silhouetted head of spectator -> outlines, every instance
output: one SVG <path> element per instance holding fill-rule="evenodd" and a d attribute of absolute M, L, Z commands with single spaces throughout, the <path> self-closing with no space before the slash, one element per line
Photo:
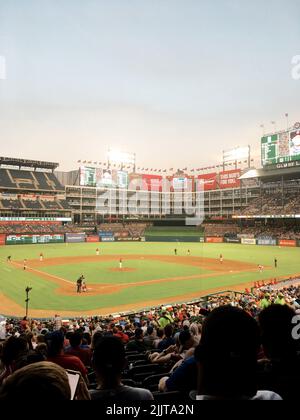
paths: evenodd
<path fill-rule="evenodd" d="M 181 332 L 180 332 L 178 340 L 182 350 L 187 350 L 193 347 L 194 343 L 194 340 L 192 335 L 189 330 L 185 330 Z"/>
<path fill-rule="evenodd" d="M 164 333 L 166 337 L 167 338 L 168 338 L 172 337 L 173 333 L 173 328 L 171 324 L 167 324 L 169 325 L 166 325 L 164 329 Z"/>
<path fill-rule="evenodd" d="M 157 337 L 161 339 L 162 337 L 163 339 L 164 333 L 164 329 L 163 328 L 159 328 L 157 331 Z"/>
<path fill-rule="evenodd" d="M 198 362 L 199 372 L 199 378 L 198 395 L 209 395 L 218 398 L 230 398 L 228 399 L 249 398 L 255 396 L 257 392 L 256 379 L 257 356 L 260 344 L 259 330 L 257 322 L 250 315 L 238 308 L 230 306 L 224 306 L 214 310 L 204 321 L 200 343 L 195 352 L 195 357 Z"/>
<path fill-rule="evenodd" d="M 10 365 L 23 355 L 27 353 L 28 351 L 28 343 L 26 338 L 19 336 L 21 337 L 10 336 L 4 343 L 2 353 L 2 361 L 5 366 L 9 366 Z"/>
<path fill-rule="evenodd" d="M 143 330 L 141 328 L 137 328 L 135 331 L 135 340 L 142 340 L 143 338 L 143 334 L 144 336 Z"/>
<path fill-rule="evenodd" d="M 80 346 L 82 342 L 82 333 L 75 331 L 77 332 L 72 333 L 69 338 L 69 341 L 72 348 L 76 348 Z"/>
<path fill-rule="evenodd" d="M 292 322 L 294 316 L 296 315 L 294 310 L 290 307 L 286 305 L 272 305 L 260 312 L 259 319 L 259 323 L 261 331 L 262 342 L 266 356 L 271 359 L 283 359 L 293 357 L 299 349 L 299 340 L 294 340 L 292 336 L 292 329 L 296 326 Z"/>
<path fill-rule="evenodd" d="M 83 335 L 83 340 L 85 340 L 85 342 L 87 345 L 91 345 L 91 334 L 88 332 L 84 332 Z"/>
<path fill-rule="evenodd" d="M 48 347 L 48 356 L 50 357 L 54 357 L 62 353 L 64 345 L 64 336 L 62 332 L 60 331 L 55 331 L 55 332 L 48 334 L 46 338 Z"/>
<path fill-rule="evenodd" d="M 98 341 L 102 339 L 103 335 L 102 331 L 96 331 L 93 336 L 92 339 L 92 343 L 91 348 L 93 349 L 95 348 Z"/>
<path fill-rule="evenodd" d="M 153 334 L 154 330 L 155 329 L 151 326 L 148 326 L 147 329 L 147 335 L 150 336 Z"/>
<path fill-rule="evenodd" d="M 122 370 L 123 370 L 126 364 L 125 349 L 122 343 L 118 338 L 114 337 L 109 337 L 107 336 L 97 341 L 94 351 L 93 356 L 93 366 L 97 375 L 100 384 L 105 388 L 112 388 L 116 386 L 120 383 Z"/>
<path fill-rule="evenodd" d="M 0 392 L 0 401 L 10 401 L 14 403 L 17 401 L 31 401 L 32 397 L 33 397 L 40 401 L 52 403 L 55 401 L 66 400 L 70 400 L 71 394 L 68 378 L 64 369 L 56 364 L 48 362 L 38 362 L 24 367 L 18 370 L 8 377 L 5 381 Z"/>

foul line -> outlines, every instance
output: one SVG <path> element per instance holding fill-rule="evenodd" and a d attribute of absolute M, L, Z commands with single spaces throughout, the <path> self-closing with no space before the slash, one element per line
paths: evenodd
<path fill-rule="evenodd" d="M 35 269 L 28 267 L 23 271 L 29 271 L 53 278 L 53 279 L 57 279 L 64 282 L 74 285 L 75 285 L 75 283 L 65 279 L 58 276 L 53 275 L 46 272 L 45 272 Z M 23 265 L 19 263 L 13 262 L 13 264 L 23 268 Z"/>

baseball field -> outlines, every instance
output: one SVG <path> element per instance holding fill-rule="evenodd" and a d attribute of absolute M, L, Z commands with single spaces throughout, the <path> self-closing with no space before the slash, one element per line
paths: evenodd
<path fill-rule="evenodd" d="M 278 279 L 300 274 L 300 248 L 265 247 L 229 244 L 175 243 L 144 243 L 57 244 L 37 245 L 5 246 L 0 248 L 0 313 L 6 315 L 25 316 L 25 288 L 31 287 L 29 307 L 29 317 L 48 317 L 58 313 L 62 316 L 104 315 L 113 313 L 140 309 L 162 304 L 181 302 L 223 290 L 243 291 L 247 287 L 251 288 L 255 281 Z M 76 293 L 76 280 L 82 275 L 86 278 L 87 292 Z M 259 263 L 265 267 L 261 274 L 258 269 Z M 274 258 L 278 259 L 278 268 L 274 268 Z M 27 270 L 23 266 L 23 260 L 27 258 Z M 38 260 L 41 252 L 44 257 L 43 261 Z M 99 247 L 100 255 L 96 255 L 96 247 Z M 219 259 L 221 253 L 224 259 L 222 264 Z M 121 257 L 122 269 L 118 266 Z M 6 261 L 10 254 L 11 262 Z M 177 256 L 173 251 L 177 247 Z"/>

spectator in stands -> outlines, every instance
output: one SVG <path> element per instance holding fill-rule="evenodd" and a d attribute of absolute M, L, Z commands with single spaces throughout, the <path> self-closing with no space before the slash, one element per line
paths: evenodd
<path fill-rule="evenodd" d="M 89 349 L 85 349 L 81 348 L 82 343 L 82 339 L 83 337 L 81 332 L 80 331 L 76 331 L 71 334 L 69 338 L 70 346 L 65 350 L 65 354 L 76 356 L 81 360 L 85 367 L 90 367 L 91 365 L 91 350 Z"/>
<path fill-rule="evenodd" d="M 195 322 L 190 325 L 190 331 L 193 337 L 195 344 L 198 345 L 200 341 L 201 337 L 201 333 L 202 327 L 201 329 L 201 324 Z"/>
<path fill-rule="evenodd" d="M 146 343 L 147 350 L 150 350 L 154 348 L 154 343 L 156 339 L 156 332 L 153 326 L 148 326 L 147 329 L 146 334 L 144 339 L 145 345 Z"/>
<path fill-rule="evenodd" d="M 214 310 L 204 321 L 200 343 L 195 352 L 195 357 L 198 362 L 198 395 L 197 399 L 202 400 L 208 399 L 237 400 L 267 399 L 268 400 L 280 399 L 279 395 L 266 391 L 258 392 L 256 379 L 257 361 L 258 352 L 260 345 L 260 338 L 258 325 L 252 317 L 242 310 L 238 308 L 230 306 L 224 306 Z"/>
<path fill-rule="evenodd" d="M 165 328 L 166 326 L 167 325 L 172 323 L 173 321 L 169 314 L 168 315 L 167 311 L 163 311 L 161 316 L 158 321 L 159 325 L 161 328 Z"/>
<path fill-rule="evenodd" d="M 128 351 L 136 351 L 140 353 L 145 352 L 147 349 L 147 347 L 144 341 L 143 332 L 144 331 L 140 328 L 138 328 L 135 330 L 135 334 L 134 339 L 127 344 L 126 349 Z"/>
<path fill-rule="evenodd" d="M 299 338 L 297 341 L 292 334 L 294 326 L 293 319 L 295 315 L 295 311 L 291 308 L 285 305 L 272 305 L 260 313 L 259 318 L 259 323 L 261 330 L 263 347 L 266 358 L 259 361 L 259 367 L 258 384 L 260 388 L 272 390 L 282 396 L 283 399 L 292 400 L 296 401 L 299 397 L 300 358 L 300 347 Z"/>
<path fill-rule="evenodd" d="M 173 337 L 173 329 L 172 325 L 168 324 L 164 329 L 164 337 L 162 341 L 158 344 L 158 351 L 161 352 L 171 346 L 175 344 L 175 340 Z"/>
<path fill-rule="evenodd" d="M 153 397 L 150 391 L 143 389 L 124 386 L 121 381 L 121 374 L 126 364 L 125 351 L 124 347 L 121 341 L 115 337 L 105 337 L 97 342 L 93 356 L 93 365 L 96 372 L 98 383 L 98 389 L 90 391 L 92 400 L 96 400 L 108 402 L 112 401 L 123 402 L 149 400 L 153 400 Z"/>
<path fill-rule="evenodd" d="M 66 369 L 78 371 L 82 374 L 83 378 L 87 381 L 87 376 L 86 378 L 87 370 L 84 365 L 78 357 L 70 354 L 64 354 L 63 347 L 64 349 L 64 334 L 60 331 L 56 331 L 47 335 L 48 349 L 48 361 L 55 363 Z"/>
<path fill-rule="evenodd" d="M 270 306 L 272 303 L 270 299 L 270 294 L 268 293 L 267 292 L 262 300 L 261 299 L 260 305 L 261 309 L 264 309 Z"/>
<path fill-rule="evenodd" d="M 113 335 L 118 338 L 121 339 L 122 343 L 126 345 L 129 341 L 129 339 L 128 335 L 123 332 L 123 327 L 121 325 L 117 325 L 119 326 L 113 328 Z"/>
<path fill-rule="evenodd" d="M 274 304 L 285 305 L 286 305 L 286 302 L 284 296 L 282 292 L 279 292 L 278 296 L 277 297 L 274 302 Z"/>
<path fill-rule="evenodd" d="M 164 335 L 164 329 L 162 328 L 158 328 L 156 332 L 157 338 L 154 340 L 153 345 L 154 348 L 157 349 L 159 344 L 163 339 Z"/>
<path fill-rule="evenodd" d="M 11 375 L 5 382 L 0 392 L 0 401 L 10 401 L 14 404 L 22 401 L 31 402 L 33 397 L 36 400 L 51 403 L 62 400 L 70 400 L 71 396 L 71 392 L 67 375 L 64 369 L 56 364 L 48 362 L 42 362 L 38 363 L 35 363 L 20 369 Z"/>
<path fill-rule="evenodd" d="M 0 375 L 0 386 L 3 381 L 6 378 L 14 372 L 19 361 L 23 356 L 28 354 L 28 343 L 26 337 L 18 337 L 10 336 L 4 343 L 2 351 L 2 355 L 1 359 L 3 367 L 3 369 Z"/>

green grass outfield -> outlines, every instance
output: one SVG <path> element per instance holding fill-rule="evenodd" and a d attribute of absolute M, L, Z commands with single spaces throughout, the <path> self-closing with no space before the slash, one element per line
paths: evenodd
<path fill-rule="evenodd" d="M 213 288 L 217 288 L 221 291 L 238 284 L 300 273 L 300 248 L 288 248 L 253 246 L 229 244 L 176 243 L 105 243 L 95 244 L 61 244 L 6 246 L 0 247 L 0 293 L 23 307 L 25 296 L 24 290 L 28 286 L 33 288 L 30 297 L 30 308 L 39 310 L 52 311 L 71 311 L 75 313 L 95 310 L 115 307 L 126 304 L 132 305 L 132 309 L 140 308 L 139 303 L 158 299 L 161 303 L 174 302 L 173 298 L 190 293 L 201 293 Z M 185 276 L 193 276 L 193 279 L 172 282 L 156 283 L 135 287 L 126 288 L 112 294 L 94 296 L 87 294 L 62 296 L 56 293 L 57 285 L 31 273 L 20 270 L 6 262 L 6 256 L 11 255 L 13 260 L 38 259 L 40 251 L 44 253 L 45 259 L 44 271 L 74 282 L 82 272 L 86 277 L 87 283 L 116 284 L 134 283 L 142 281 Z M 257 271 L 244 272 L 239 274 L 229 273 L 225 275 L 205 278 L 205 274 L 212 275 L 210 271 L 187 265 L 143 260 L 143 255 L 173 255 L 176 246 L 179 255 L 186 256 L 189 248 L 192 256 L 218 259 L 219 255 L 223 254 L 225 260 L 239 261 L 273 267 L 261 274 Z M 100 248 L 101 255 L 116 255 L 116 260 L 102 262 L 101 264 L 95 262 L 66 265 L 46 266 L 46 260 L 51 257 L 84 256 L 95 255 L 96 247 Z M 124 265 L 136 270 L 131 272 L 112 272 L 110 269 L 118 266 L 119 257 L 124 257 Z M 137 255 L 136 259 L 126 261 L 126 255 Z M 274 257 L 278 258 L 278 270 L 274 268 Z M 6 312 L 2 305 L 0 300 L 0 313 Z"/>

